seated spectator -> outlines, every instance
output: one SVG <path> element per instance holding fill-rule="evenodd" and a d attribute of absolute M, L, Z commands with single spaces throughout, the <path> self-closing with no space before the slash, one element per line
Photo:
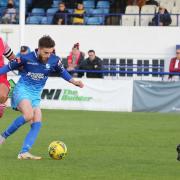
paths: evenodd
<path fill-rule="evenodd" d="M 74 13 L 73 18 L 73 24 L 80 25 L 84 24 L 84 17 L 85 11 L 84 7 L 82 3 L 78 3 L 77 6 L 76 10 L 75 8 L 73 15 Z"/>
<path fill-rule="evenodd" d="M 16 19 L 16 10 L 14 6 L 14 1 L 12 0 L 8 0 L 7 5 L 7 9 L 6 7 L 5 13 L 2 18 L 2 23 L 5 24 L 15 24 L 17 20 Z"/>
<path fill-rule="evenodd" d="M 159 6 L 159 9 L 158 14 L 157 12 L 155 16 L 152 20 L 152 25 L 159 26 L 168 26 L 170 25 L 172 21 L 171 17 L 169 13 L 165 8 L 161 6 L 160 8 Z"/>
<path fill-rule="evenodd" d="M 157 1 L 153 0 L 146 0 L 145 5 L 153 5 L 158 6 L 159 5 Z"/>
<path fill-rule="evenodd" d="M 59 7 L 58 11 L 54 14 L 52 22 L 52 24 L 60 25 L 64 25 L 65 23 L 65 18 L 69 16 L 65 16 L 66 13 L 67 15 L 68 11 L 66 8 L 65 3 L 61 2 L 60 4 L 59 2 Z"/>
<path fill-rule="evenodd" d="M 72 70 L 78 69 L 80 62 L 81 64 L 84 60 L 85 54 L 79 50 L 79 43 L 75 43 L 72 49 L 72 50 L 67 58 L 67 62 L 64 65 L 68 72 L 69 71 L 74 71 Z M 73 74 L 72 75 L 77 77 L 77 73 L 73 73 L 70 72 L 70 74 Z"/>
<path fill-rule="evenodd" d="M 89 49 L 88 54 L 89 57 L 80 64 L 79 67 L 80 70 L 102 70 L 102 60 L 98 57 L 96 55 L 94 50 L 90 50 Z M 89 78 L 103 78 L 103 74 L 101 73 L 87 72 L 86 75 Z M 84 73 L 82 73 L 81 72 L 80 77 L 83 76 Z"/>
<path fill-rule="evenodd" d="M 169 72 L 180 72 L 180 45 L 177 45 L 176 50 L 176 57 L 172 58 L 170 62 L 169 68 Z M 172 78 L 172 75 L 170 75 L 169 78 Z"/>
<path fill-rule="evenodd" d="M 17 57 L 21 57 L 19 56 L 24 55 L 30 53 L 31 50 L 30 49 L 28 46 L 21 46 L 20 50 L 21 51 L 17 53 L 16 56 Z"/>

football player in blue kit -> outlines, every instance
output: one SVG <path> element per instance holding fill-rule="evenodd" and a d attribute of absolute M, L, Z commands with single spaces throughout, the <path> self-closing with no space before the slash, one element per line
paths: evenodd
<path fill-rule="evenodd" d="M 39 39 L 38 49 L 26 55 L 21 56 L 19 60 L 9 62 L 9 64 L 4 66 L 0 69 L 0 75 L 19 68 L 23 66 L 23 72 L 19 80 L 14 89 L 11 101 L 11 105 L 13 109 L 19 110 L 22 114 L 21 116 L 15 119 L 12 123 L 0 136 L 0 144 L 4 143 L 7 138 L 15 132 L 23 125 L 28 122 L 30 122 L 31 127 L 25 139 L 20 152 L 18 155 L 18 159 L 31 159 L 38 160 L 42 157 L 32 155 L 29 151 L 37 138 L 39 132 L 41 127 L 41 123 L 42 117 L 41 113 L 40 104 L 41 93 L 44 86 L 48 77 L 49 73 L 54 72 L 58 72 L 61 77 L 70 83 L 81 88 L 83 87 L 83 83 L 81 81 L 73 79 L 69 73 L 65 70 L 61 62 L 60 58 L 53 53 L 55 45 L 54 40 L 49 36 L 44 36 Z"/>

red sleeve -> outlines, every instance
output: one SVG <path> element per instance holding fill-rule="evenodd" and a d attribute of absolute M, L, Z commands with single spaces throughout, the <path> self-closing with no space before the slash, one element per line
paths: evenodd
<path fill-rule="evenodd" d="M 169 72 L 180 72 L 180 69 L 175 69 L 175 66 L 176 58 L 172 58 L 170 62 L 169 68 Z"/>
<path fill-rule="evenodd" d="M 4 52 L 3 54 L 8 60 L 10 57 L 13 53 L 12 49 L 11 49 L 5 41 L 3 41 L 4 47 Z"/>

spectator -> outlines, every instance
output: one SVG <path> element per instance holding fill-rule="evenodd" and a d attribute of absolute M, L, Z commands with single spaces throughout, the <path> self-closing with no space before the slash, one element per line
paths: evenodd
<path fill-rule="evenodd" d="M 82 3 L 78 3 L 77 6 L 76 10 L 75 8 L 73 15 L 74 13 L 73 18 L 73 24 L 75 24 L 79 25 L 84 24 L 84 17 L 85 11 L 84 7 Z"/>
<path fill-rule="evenodd" d="M 4 16 L 2 18 L 2 23 L 5 24 L 15 24 L 16 22 L 16 10 L 14 6 L 14 1 L 12 0 L 8 0 L 7 4 L 7 8 L 6 8 Z"/>
<path fill-rule="evenodd" d="M 180 72 L 180 45 L 177 45 L 176 50 L 176 57 L 172 58 L 170 62 L 169 68 L 169 72 Z M 170 75 L 169 78 L 172 78 L 172 75 Z"/>
<path fill-rule="evenodd" d="M 102 60 L 98 57 L 96 55 L 94 50 L 90 50 L 89 49 L 88 54 L 89 57 L 80 64 L 79 69 L 84 70 L 102 70 Z M 103 78 L 103 74 L 101 73 L 99 73 L 87 72 L 86 75 L 88 78 Z M 84 73 L 81 73 L 81 77 L 83 74 Z"/>
<path fill-rule="evenodd" d="M 67 62 L 64 63 L 65 68 L 69 71 L 72 71 L 76 69 L 78 69 L 80 62 L 81 64 L 84 60 L 85 54 L 79 50 L 79 43 L 75 43 L 72 49 L 72 50 L 67 58 Z M 73 76 L 77 76 L 77 73 L 71 73 L 71 72 L 69 73 L 73 75 Z"/>
<path fill-rule="evenodd" d="M 21 46 L 20 51 L 20 52 L 16 54 L 16 57 L 21 57 L 19 56 L 24 55 L 30 53 L 30 48 L 27 46 Z"/>
<path fill-rule="evenodd" d="M 153 0 L 146 0 L 146 3 L 144 4 L 149 5 L 153 5 L 158 6 L 159 5 L 157 1 Z"/>
<path fill-rule="evenodd" d="M 157 25 L 162 26 L 169 26 L 171 23 L 172 22 L 171 17 L 168 11 L 164 7 L 160 6 L 159 9 L 158 14 L 157 12 L 155 16 L 152 20 L 152 25 L 159 26 Z"/>
<path fill-rule="evenodd" d="M 53 17 L 52 24 L 63 25 L 65 24 L 65 18 L 69 16 L 65 16 L 68 12 L 68 10 L 67 10 L 64 2 L 60 2 L 62 3 L 59 3 L 59 10 L 55 13 Z"/>

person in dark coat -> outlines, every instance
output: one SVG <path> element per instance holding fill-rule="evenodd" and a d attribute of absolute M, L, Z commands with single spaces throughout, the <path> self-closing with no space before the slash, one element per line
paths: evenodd
<path fill-rule="evenodd" d="M 158 14 L 157 12 L 155 16 L 152 20 L 152 25 L 159 26 L 169 26 L 171 24 L 172 20 L 170 15 L 168 11 L 163 7 L 159 7 L 159 9 Z"/>
<path fill-rule="evenodd" d="M 82 62 L 79 66 L 79 69 L 82 70 L 102 70 L 102 60 L 98 57 L 96 55 L 94 50 L 90 50 L 89 49 L 88 54 L 89 57 L 83 61 Z M 86 74 L 87 78 L 103 78 L 103 74 L 102 73 L 98 73 L 88 72 Z M 82 76 L 85 74 L 83 73 L 79 74 Z"/>
<path fill-rule="evenodd" d="M 68 16 L 65 15 L 68 14 L 68 10 L 66 8 L 65 3 L 61 2 L 60 4 L 59 2 L 59 7 L 58 11 L 54 14 L 52 22 L 52 24 L 57 25 L 61 25 L 65 24 L 65 18 L 67 17 L 68 20 Z"/>

